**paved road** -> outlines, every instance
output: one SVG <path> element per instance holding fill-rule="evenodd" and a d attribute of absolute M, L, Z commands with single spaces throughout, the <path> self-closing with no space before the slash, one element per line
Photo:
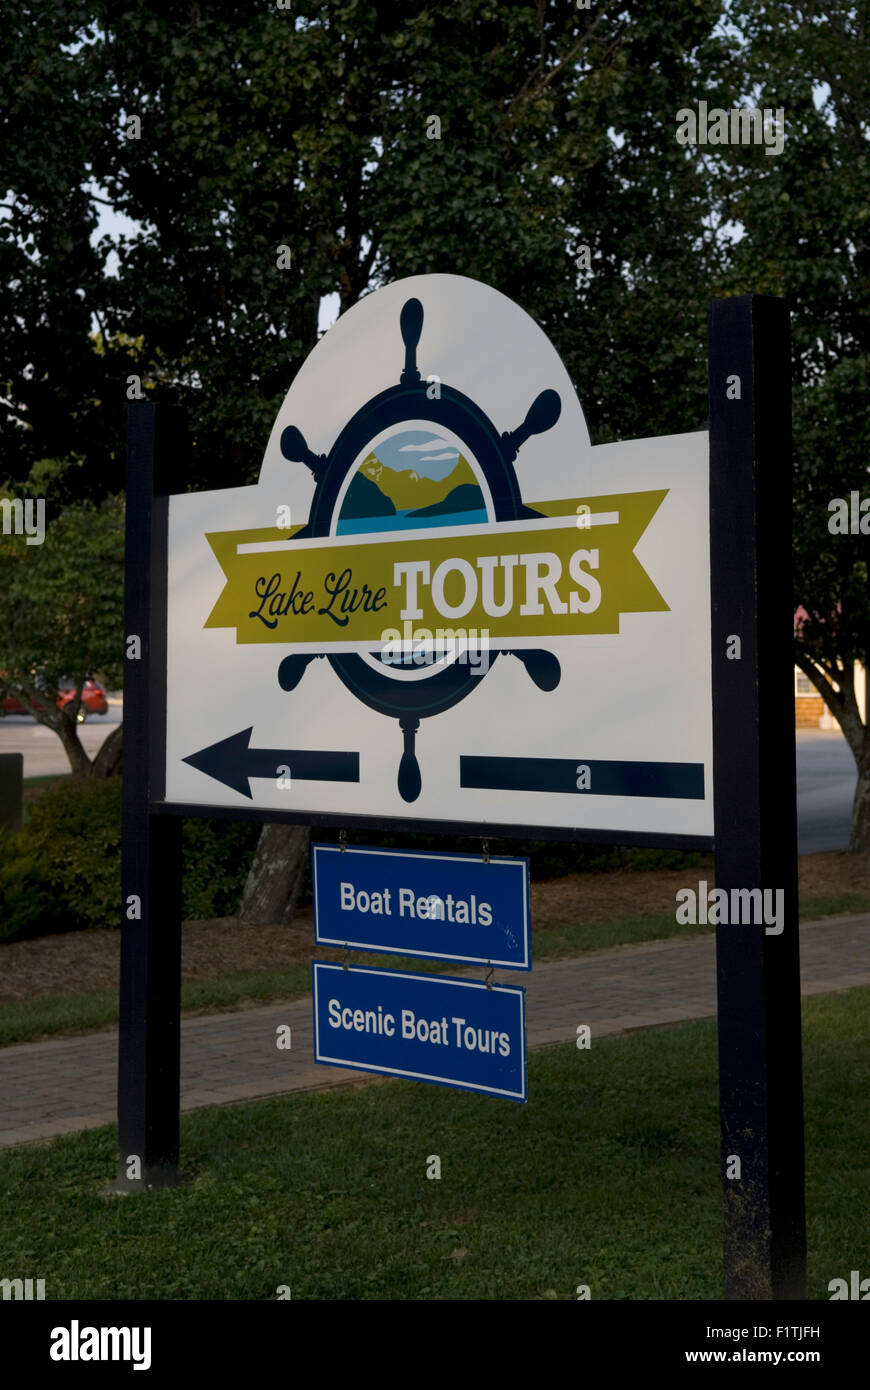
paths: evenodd
<path fill-rule="evenodd" d="M 855 761 L 842 734 L 838 729 L 830 731 L 797 730 L 798 853 L 803 854 L 819 851 L 844 849 L 848 846 L 852 803 L 857 777 Z"/>
<path fill-rule="evenodd" d="M 528 1041 L 532 1048 L 576 1039 L 577 1024 L 589 1024 L 594 1042 L 605 1035 L 714 1015 L 716 1010 L 714 940 L 712 934 L 690 940 L 658 942 L 589 953 L 579 958 L 537 965 L 526 982 Z M 313 1061 L 313 1024 L 310 998 L 293 1002 L 183 1020 L 181 1034 L 181 1109 L 187 1111 L 203 1105 L 223 1104 L 358 1081 L 365 1073 L 321 1066 Z M 0 1049 L 0 1147 L 113 1123 L 116 1117 L 117 1029 Z M 801 932 L 802 991 L 806 996 L 870 984 L 870 913 L 802 925 Z M 275 1045 L 278 1025 L 290 1025 L 293 1049 L 280 1052 Z M 495 978 L 514 983 L 510 972 L 496 972 Z"/>
<path fill-rule="evenodd" d="M 801 731 L 797 732 L 797 761 L 799 853 L 844 849 L 848 845 L 851 807 L 856 779 L 854 760 L 840 731 Z M 0 721 L 0 752 L 24 752 L 24 777 L 64 773 L 68 771 L 68 763 L 56 735 L 26 716 L 11 716 Z M 107 716 L 91 716 L 80 732 L 81 742 L 92 757 L 114 725 L 120 722 L 122 715 L 121 702 L 112 700 Z"/>
<path fill-rule="evenodd" d="M 52 775 L 61 775 L 69 772 L 69 763 L 56 734 L 30 717 L 22 715 L 10 715 L 0 720 L 0 753 L 21 752 L 24 756 L 24 778 Z M 122 704 L 120 700 L 110 699 L 108 713 L 103 716 L 91 714 L 79 730 L 80 741 L 90 757 L 94 756 L 111 731 L 122 719 Z"/>

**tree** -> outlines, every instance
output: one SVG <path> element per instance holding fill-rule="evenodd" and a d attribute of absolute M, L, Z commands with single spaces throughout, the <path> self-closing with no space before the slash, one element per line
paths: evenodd
<path fill-rule="evenodd" d="M 245 924 L 291 924 L 300 894 L 309 848 L 310 832 L 309 827 L 269 823 L 262 828 L 239 907 L 239 919 Z"/>
<path fill-rule="evenodd" d="M 852 493 L 870 499 L 870 469 L 867 462 L 867 443 L 870 438 L 870 353 L 836 363 L 819 383 L 802 391 L 796 415 L 797 496 L 795 502 L 796 599 L 802 604 L 796 627 L 795 659 L 837 719 L 856 762 L 858 776 L 852 810 L 850 850 L 865 853 L 870 849 L 870 705 L 865 701 L 863 721 L 856 688 L 855 663 L 862 663 L 865 675 L 870 667 L 870 515 L 853 517 Z M 853 533 L 854 520 L 860 529 Z"/>
<path fill-rule="evenodd" d="M 86 401 L 78 407 L 99 442 L 78 479 L 95 497 L 115 484 L 127 375 L 138 375 L 145 394 L 183 403 L 190 413 L 192 448 L 186 486 L 224 486 L 253 481 L 278 404 L 316 338 L 321 300 L 335 293 L 342 313 L 377 285 L 410 274 L 443 269 L 484 279 L 522 304 L 543 326 L 567 362 L 597 441 L 698 428 L 705 401 L 704 322 L 710 296 L 764 289 L 796 298 L 796 362 L 805 386 L 817 386 L 843 358 L 858 364 L 867 347 L 866 206 L 866 13 L 843 2 L 829 7 L 831 26 L 814 23 L 815 7 L 744 0 L 734 5 L 741 31 L 723 26 L 720 0 L 665 0 L 653 7 L 601 3 L 586 11 L 559 0 L 451 0 L 435 9 L 423 0 L 298 0 L 291 12 L 229 0 L 165 7 L 150 1 L 82 0 L 40 17 L 38 41 L 30 42 L 31 7 L 13 0 L 4 118 L 7 186 L 26 202 L 18 237 L 38 221 L 39 255 L 23 259 L 11 235 L 5 253 L 33 305 L 62 337 L 65 363 L 79 351 Z M 799 134 L 776 159 L 758 149 L 686 150 L 675 139 L 675 113 L 697 96 L 730 108 L 761 84 L 768 104 L 785 104 Z M 120 244 L 117 278 L 105 275 L 105 248 L 89 248 L 93 200 L 78 201 L 64 224 L 77 259 L 70 260 L 51 229 L 64 218 L 64 180 L 80 189 L 92 181 L 143 230 Z M 264 835 L 247 902 L 285 875 L 287 903 L 305 858 L 295 831 L 273 827 Z M 797 412 L 817 410 L 815 525 L 828 456 L 820 434 L 861 391 L 832 376 L 824 393 L 797 397 Z M 844 673 L 857 652 L 842 573 L 817 573 L 811 596 L 843 635 L 835 657 Z M 58 133 L 39 162 L 8 152 L 31 149 L 44 94 Z M 48 350 L 38 356 L 42 400 L 63 400 L 63 380 Z M 18 326 L 21 349 L 8 372 L 12 400 L 29 390 L 26 332 Z M 813 78 L 828 76 L 834 106 L 820 117 L 812 103 Z M 31 456 L 48 410 L 31 410 L 26 455 Z M 817 535 L 799 552 L 806 575 Z M 13 294 L 0 302 L 12 332 Z M 281 245 L 290 248 L 289 269 L 277 265 Z M 73 292 L 82 304 L 73 315 L 63 301 Z M 71 177 L 56 152 L 73 154 Z"/>
<path fill-rule="evenodd" d="M 3 9 L 3 43 L 0 55 L 0 381 L 0 445 L 3 473 L 19 486 L 39 459 L 78 456 L 84 462 L 70 479 L 79 495 L 98 498 L 123 487 L 123 365 L 112 352 L 96 354 L 91 330 L 108 319 L 120 284 L 107 272 L 108 245 L 91 245 L 97 224 L 98 197 L 92 190 L 94 150 L 102 138 L 104 109 L 89 81 L 81 45 L 87 46 L 95 7 L 86 0 L 69 0 L 61 6 L 33 5 L 27 0 L 6 0 Z M 57 504 L 75 499 L 60 478 L 55 480 Z"/>
<path fill-rule="evenodd" d="M 82 454 L 77 495 L 99 498 L 123 486 L 123 420 L 130 375 L 138 376 L 143 393 L 183 403 L 191 414 L 191 485 L 225 486 L 253 481 L 279 401 L 316 339 L 321 299 L 335 293 L 341 313 L 378 284 L 413 272 L 446 269 L 487 280 L 533 312 L 572 368 L 596 438 L 644 432 L 651 410 L 672 429 L 696 424 L 703 372 L 695 347 L 718 255 L 706 172 L 686 160 L 673 138 L 673 114 L 728 47 L 716 31 L 719 0 L 668 0 L 645 10 L 623 2 L 581 10 L 562 0 L 453 0 L 434 8 L 424 0 L 300 0 L 288 11 L 230 0 L 174 6 L 81 0 L 35 12 L 25 0 L 8 0 L 0 74 L 0 170 L 7 215 L 0 220 L 0 335 L 6 416 L 0 423 L 6 469 L 19 481 L 37 457 Z M 90 244 L 103 200 L 143 228 L 121 239 L 116 274 L 109 274 L 109 241 Z M 590 245 L 593 271 L 577 273 L 579 244 Z M 290 246 L 291 267 L 277 268 L 278 246 Z"/>
<path fill-rule="evenodd" d="M 59 736 L 75 777 L 105 777 L 120 770 L 121 725 L 112 730 L 92 761 L 80 742 L 77 723 L 84 680 L 98 671 L 113 689 L 122 684 L 124 507 L 119 497 L 97 506 L 89 501 L 72 504 L 54 516 L 46 505 L 44 541 L 30 546 L 24 534 L 0 534 L 0 682 L 3 692 L 13 695 L 32 716 Z M 29 491 L 38 497 L 51 488 L 42 489 L 43 478 L 57 472 L 54 464 L 31 471 Z M 75 682 L 75 698 L 61 710 L 56 707 L 54 696 L 63 678 Z M 16 489 L 16 499 L 22 502 L 21 489 Z"/>
<path fill-rule="evenodd" d="M 786 132 L 783 154 L 763 160 L 750 179 L 738 162 L 731 167 L 727 190 L 732 211 L 746 231 L 733 253 L 733 285 L 786 296 L 793 306 L 795 401 L 795 462 L 793 506 L 795 541 L 795 607 L 802 611 L 795 632 L 795 659 L 836 716 L 855 759 L 858 775 L 852 814 L 850 850 L 870 852 L 870 711 L 861 719 L 854 684 L 855 662 L 870 665 L 870 540 L 865 532 L 841 534 L 831 528 L 833 499 L 870 496 L 870 472 L 867 462 L 870 433 L 870 12 L 866 3 L 836 0 L 823 6 L 791 0 L 778 6 L 774 22 L 763 0 L 739 0 L 733 14 L 746 39 L 738 61 L 744 90 L 760 92 L 759 104 L 785 110 Z"/>
<path fill-rule="evenodd" d="M 342 313 L 370 288 L 403 275 L 442 268 L 487 280 L 525 305 L 549 331 L 614 432 L 627 422 L 629 400 L 640 434 L 657 391 L 659 414 L 676 420 L 701 373 L 683 321 L 687 266 L 701 266 L 709 250 L 697 235 L 709 202 L 705 181 L 682 160 L 660 108 L 676 107 L 719 14 L 717 4 L 696 5 L 689 19 L 675 0 L 639 20 L 627 4 L 587 13 L 565 4 L 457 1 L 435 9 L 425 3 L 302 3 L 292 15 L 223 1 L 203 8 L 103 3 L 93 7 L 100 38 L 80 52 L 84 84 L 100 110 L 104 135 L 94 149 L 94 176 L 117 208 L 142 224 L 144 232 L 121 247 L 118 292 L 106 325 L 111 339 L 142 344 L 138 372 L 146 388 L 188 405 L 193 443 L 188 485 L 224 486 L 253 480 L 280 399 L 316 339 L 320 300 L 335 292 Z M 306 851 L 294 829 L 265 829 L 243 906 L 248 915 L 258 902 L 291 901 Z M 656 274 L 667 278 L 668 320 L 683 330 L 662 350 L 662 293 L 655 301 Z M 573 242 L 589 238 L 597 267 L 591 283 L 575 269 Z M 640 314 L 627 289 L 632 278 L 648 287 Z M 625 346 L 639 321 L 645 326 L 643 351 Z M 123 138 L 120 129 L 134 115 L 142 122 L 135 138 Z M 618 317 L 624 334 L 615 348 L 606 337 Z M 692 306 L 699 321 L 704 307 L 700 288 Z M 626 393 L 626 363 L 639 361 Z M 663 223 L 651 246 L 644 229 Z"/>

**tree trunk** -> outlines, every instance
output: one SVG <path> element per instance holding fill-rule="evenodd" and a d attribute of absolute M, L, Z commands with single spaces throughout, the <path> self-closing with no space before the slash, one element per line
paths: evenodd
<path fill-rule="evenodd" d="M 69 761 L 73 776 L 77 778 L 87 778 L 91 772 L 91 762 L 78 737 L 78 725 L 63 714 L 60 721 L 59 727 L 55 728 L 60 738 Z"/>
<path fill-rule="evenodd" d="M 865 712 L 866 722 L 862 723 L 853 682 L 844 681 L 838 703 L 832 709 L 855 759 L 857 770 L 857 781 L 852 808 L 849 853 L 867 853 L 870 849 L 870 711 Z"/>
<path fill-rule="evenodd" d="M 119 724 L 111 732 L 100 747 L 93 761 L 91 768 L 91 776 L 95 778 L 105 778 L 120 774 L 122 765 L 122 735 L 123 725 Z"/>
<path fill-rule="evenodd" d="M 859 764 L 858 777 L 852 810 L 851 828 L 849 850 L 853 853 L 870 853 L 870 760 L 867 760 L 862 768 Z"/>
<path fill-rule="evenodd" d="M 858 777 L 852 808 L 849 853 L 870 853 L 870 698 L 866 700 L 863 722 L 855 688 L 854 675 L 843 668 L 837 672 L 839 688 L 835 687 L 798 646 L 796 653 L 796 664 L 810 679 L 837 720 L 855 760 Z M 865 672 L 866 694 L 870 697 L 870 674 Z"/>
<path fill-rule="evenodd" d="M 263 826 L 242 897 L 238 914 L 241 922 L 252 925 L 290 924 L 303 883 L 309 846 L 310 827 L 270 823 Z"/>

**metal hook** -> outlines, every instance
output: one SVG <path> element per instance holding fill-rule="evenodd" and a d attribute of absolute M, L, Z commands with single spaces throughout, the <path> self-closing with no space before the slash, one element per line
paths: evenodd
<path fill-rule="evenodd" d="M 482 860 L 485 864 L 490 862 L 490 846 L 488 838 L 483 840 L 482 855 Z"/>
<path fill-rule="evenodd" d="M 347 848 L 347 833 L 345 829 L 340 829 L 339 834 L 339 842 L 340 852 L 345 852 Z"/>
<path fill-rule="evenodd" d="M 347 963 L 347 958 L 351 953 L 351 949 L 347 943 L 345 943 L 345 951 L 344 955 L 341 960 L 342 969 L 346 971 L 348 968 Z"/>
<path fill-rule="evenodd" d="M 493 988 L 491 981 L 494 971 L 489 962 L 487 962 L 488 969 L 488 973 L 484 981 L 485 986 L 489 991 Z"/>

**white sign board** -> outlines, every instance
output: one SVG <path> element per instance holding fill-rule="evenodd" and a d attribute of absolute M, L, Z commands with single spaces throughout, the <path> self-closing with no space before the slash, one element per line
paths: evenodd
<path fill-rule="evenodd" d="M 169 506 L 166 797 L 172 803 L 407 821 L 693 836 L 713 834 L 709 559 L 708 438 L 704 432 L 593 447 L 572 383 L 550 341 L 521 309 L 491 288 L 461 277 L 431 274 L 392 284 L 357 303 L 320 341 L 298 374 L 277 416 L 256 486 L 173 496 Z"/>

